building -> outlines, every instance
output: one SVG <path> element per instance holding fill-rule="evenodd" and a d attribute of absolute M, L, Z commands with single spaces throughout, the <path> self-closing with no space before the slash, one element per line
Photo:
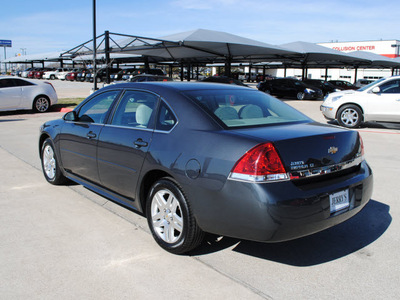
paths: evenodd
<path fill-rule="evenodd" d="M 346 53 L 357 51 L 365 51 L 391 58 L 396 58 L 400 56 L 399 54 L 400 42 L 399 40 L 381 40 L 377 41 L 364 41 L 342 42 L 319 43 L 317 44 L 323 46 Z M 339 68 L 335 69 L 329 69 L 327 80 L 345 80 L 350 82 L 354 82 L 356 77 L 354 68 Z M 392 69 L 357 69 L 357 79 L 367 79 L 374 80 L 392 75 Z M 319 69 L 309 69 L 307 73 L 309 78 L 314 79 L 325 79 L 325 68 Z M 286 69 L 286 77 L 294 77 L 301 78 L 302 74 L 302 69 Z M 284 77 L 284 70 L 280 69 L 275 70 L 269 70 L 270 75 L 280 77 Z"/>

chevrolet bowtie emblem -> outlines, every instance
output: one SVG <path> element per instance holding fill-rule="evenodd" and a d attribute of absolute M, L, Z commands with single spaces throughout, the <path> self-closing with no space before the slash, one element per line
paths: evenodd
<path fill-rule="evenodd" d="M 329 154 L 334 154 L 338 152 L 338 148 L 337 147 L 333 147 L 333 146 L 329 148 L 328 151 Z"/>

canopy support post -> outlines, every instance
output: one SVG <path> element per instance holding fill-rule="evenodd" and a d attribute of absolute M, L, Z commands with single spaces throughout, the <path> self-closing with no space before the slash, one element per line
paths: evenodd
<path fill-rule="evenodd" d="M 110 56 L 109 39 L 109 31 L 105 31 L 105 50 L 106 74 L 106 83 L 109 84 L 110 84 Z"/>
<path fill-rule="evenodd" d="M 355 66 L 355 70 L 354 81 L 354 85 L 357 81 L 357 76 L 358 68 L 359 67 Z"/>

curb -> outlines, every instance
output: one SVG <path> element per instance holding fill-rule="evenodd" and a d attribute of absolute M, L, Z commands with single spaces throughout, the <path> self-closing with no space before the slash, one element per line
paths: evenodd
<path fill-rule="evenodd" d="M 62 108 L 58 111 L 62 112 L 66 112 L 65 113 L 72 111 L 74 109 L 68 108 L 62 107 L 64 108 Z"/>

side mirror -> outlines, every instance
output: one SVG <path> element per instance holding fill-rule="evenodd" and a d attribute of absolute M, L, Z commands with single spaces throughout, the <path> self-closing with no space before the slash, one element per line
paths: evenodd
<path fill-rule="evenodd" d="M 66 113 L 63 118 L 63 120 L 68 121 L 77 121 L 78 118 L 76 113 L 75 111 L 71 111 L 67 113 Z"/>
<path fill-rule="evenodd" d="M 372 92 L 376 94 L 381 92 L 380 87 L 374 87 L 372 90 Z"/>

